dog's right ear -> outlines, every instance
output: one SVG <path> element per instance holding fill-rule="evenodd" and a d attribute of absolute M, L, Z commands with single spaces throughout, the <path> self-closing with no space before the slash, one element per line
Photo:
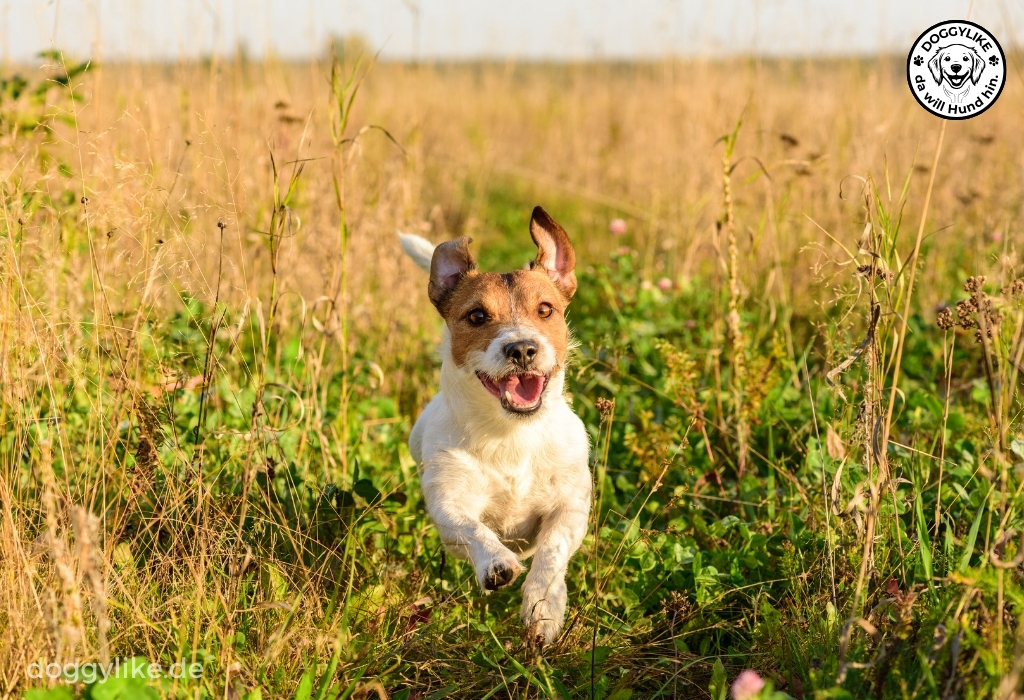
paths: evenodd
<path fill-rule="evenodd" d="M 574 271 L 575 265 L 575 252 L 565 231 L 542 207 L 536 206 L 532 213 L 530 227 L 531 236 L 538 249 L 537 256 L 530 265 L 531 269 L 539 268 L 548 274 L 552 282 L 564 295 L 567 301 L 572 298 L 578 286 Z"/>
<path fill-rule="evenodd" d="M 473 240 L 467 236 L 457 239 L 439 244 L 435 249 L 431 260 L 428 296 L 443 317 L 451 294 L 457 286 L 463 275 L 477 268 L 469 248 L 469 243 Z"/>
<path fill-rule="evenodd" d="M 970 55 L 972 62 L 971 79 L 973 84 L 977 85 L 985 66 L 985 62 L 977 53 L 974 49 L 972 49 Z"/>
<path fill-rule="evenodd" d="M 943 78 L 940 61 L 943 52 L 940 48 L 928 62 L 928 67 L 937 85 L 941 85 Z"/>

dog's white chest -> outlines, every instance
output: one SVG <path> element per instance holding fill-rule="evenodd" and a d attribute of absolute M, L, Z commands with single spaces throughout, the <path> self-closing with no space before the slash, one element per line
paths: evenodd
<path fill-rule="evenodd" d="M 539 482 L 535 457 L 531 455 L 511 463 L 489 463 L 481 458 L 479 463 L 482 470 L 488 474 L 489 492 L 491 496 L 491 504 L 488 510 L 493 511 L 496 517 L 504 516 L 512 520 L 518 519 L 523 511 L 534 511 Z"/>

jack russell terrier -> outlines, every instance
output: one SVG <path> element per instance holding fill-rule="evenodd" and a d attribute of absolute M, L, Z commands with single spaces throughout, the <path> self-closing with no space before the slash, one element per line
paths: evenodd
<path fill-rule="evenodd" d="M 409 439 L 410 452 L 418 464 L 426 506 L 448 552 L 471 561 L 479 584 L 487 592 L 510 586 L 523 569 L 521 560 L 534 556 L 523 586 L 521 615 L 529 643 L 542 647 L 553 642 L 563 625 L 567 598 L 565 579 L 568 562 L 587 532 L 592 490 L 588 433 L 563 396 L 566 355 L 572 341 L 564 313 L 576 289 L 575 255 L 566 232 L 540 207 L 533 209 L 529 232 L 539 251 L 528 269 L 501 274 L 477 270 L 466 237 L 434 245 L 415 235 L 398 233 L 404 250 L 422 268 L 429 271 L 428 297 L 445 321 L 441 350 L 440 390 L 416 422 Z"/>

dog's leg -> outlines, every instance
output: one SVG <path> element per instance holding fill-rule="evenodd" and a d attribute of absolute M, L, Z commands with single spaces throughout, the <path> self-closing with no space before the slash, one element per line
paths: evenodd
<path fill-rule="evenodd" d="M 567 599 L 565 579 L 568 561 L 581 544 L 588 528 L 589 501 L 574 501 L 566 504 L 545 518 L 537 542 L 537 547 L 528 575 L 522 586 L 523 601 L 521 615 L 527 630 L 528 640 L 533 644 L 544 646 L 554 641 L 563 624 Z"/>
<path fill-rule="evenodd" d="M 454 452 L 443 452 L 425 465 L 421 484 L 429 513 L 446 548 L 457 556 L 468 559 L 472 562 L 479 585 L 488 592 L 509 586 L 523 570 L 516 555 L 501 543 L 497 535 L 480 520 L 487 505 L 487 484 L 480 469 L 470 463 L 470 457 Z"/>

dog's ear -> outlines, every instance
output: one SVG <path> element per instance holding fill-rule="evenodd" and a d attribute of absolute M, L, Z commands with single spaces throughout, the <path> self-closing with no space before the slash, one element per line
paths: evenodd
<path fill-rule="evenodd" d="M 463 275 L 477 268 L 469 248 L 469 243 L 473 240 L 467 236 L 458 239 L 445 242 L 438 245 L 435 249 L 431 260 L 430 277 L 428 287 L 428 296 L 441 315 L 445 316 L 447 304 L 453 291 L 457 286 Z"/>
<path fill-rule="evenodd" d="M 561 226 L 550 217 L 542 207 L 538 206 L 533 210 L 530 226 L 531 236 L 538 248 L 537 258 L 530 264 L 531 269 L 539 268 L 545 271 L 559 290 L 569 299 L 576 292 L 577 284 L 574 272 L 575 262 L 575 254 L 567 234 Z"/>
<path fill-rule="evenodd" d="M 985 66 L 985 61 L 972 49 L 971 54 L 972 64 L 971 79 L 973 84 L 977 84 Z"/>
<path fill-rule="evenodd" d="M 942 49 L 936 51 L 935 55 L 928 61 L 928 67 L 935 81 L 938 85 L 942 85 L 943 77 L 940 61 L 943 51 Z"/>

